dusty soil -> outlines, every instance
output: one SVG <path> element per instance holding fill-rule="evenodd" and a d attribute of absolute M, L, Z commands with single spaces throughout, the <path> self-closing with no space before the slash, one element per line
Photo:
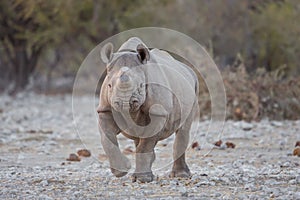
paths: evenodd
<path fill-rule="evenodd" d="M 224 131 L 221 137 L 223 144 L 218 148 L 203 142 L 209 124 L 209 120 L 200 122 L 200 128 L 194 133 L 191 143 L 197 141 L 200 146 L 194 149 L 189 147 L 187 154 L 187 161 L 193 174 L 192 179 L 169 179 L 168 174 L 171 167 L 172 143 L 173 137 L 159 143 L 156 148 L 157 158 L 153 167 L 156 180 L 150 183 L 143 184 L 131 181 L 130 174 L 120 178 L 115 178 L 110 172 L 107 159 L 102 149 L 98 132 L 96 114 L 91 112 L 90 107 L 95 107 L 97 101 L 90 97 L 77 97 L 74 101 L 83 105 L 75 108 L 75 120 L 73 120 L 72 107 L 72 99 L 71 95 L 59 96 L 46 96 L 29 93 L 30 94 L 19 94 L 14 98 L 4 95 L 0 96 L 0 163 L 1 167 L 0 176 L 0 199 L 144 199 L 179 199 L 183 198 L 198 199 L 300 199 L 300 157 L 292 155 L 296 141 L 300 141 L 300 121 L 274 121 L 264 120 L 252 123 L 228 121 L 224 123 Z M 91 150 L 92 157 L 82 157 L 79 162 L 66 161 L 70 154 L 84 148 Z M 133 142 L 120 136 L 120 145 L 125 151 L 126 155 L 134 161 L 134 153 Z M 227 148 L 225 142 L 232 142 L 236 148 Z"/>

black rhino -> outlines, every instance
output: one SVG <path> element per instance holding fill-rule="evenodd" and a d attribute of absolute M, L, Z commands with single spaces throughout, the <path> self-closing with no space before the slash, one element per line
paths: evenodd
<path fill-rule="evenodd" d="M 118 146 L 117 135 L 121 133 L 134 141 L 136 148 L 136 169 L 132 176 L 134 181 L 147 182 L 152 181 L 154 177 L 151 169 L 155 156 L 154 148 L 158 141 L 165 139 L 175 132 L 176 134 L 173 150 L 173 157 L 174 161 L 170 177 L 190 177 L 191 173 L 185 161 L 185 151 L 187 147 L 189 138 L 189 132 L 197 110 L 198 79 L 195 73 L 186 65 L 176 60 L 168 52 L 157 49 L 149 50 L 143 42 L 138 37 L 133 37 L 124 43 L 117 52 L 113 53 L 113 46 L 110 42 L 101 49 L 101 58 L 107 65 L 107 74 L 101 88 L 99 105 L 97 109 L 99 116 L 99 126 L 101 134 L 101 141 L 105 152 L 108 156 L 112 173 L 117 177 L 126 175 L 131 166 L 127 157 L 122 154 Z"/>

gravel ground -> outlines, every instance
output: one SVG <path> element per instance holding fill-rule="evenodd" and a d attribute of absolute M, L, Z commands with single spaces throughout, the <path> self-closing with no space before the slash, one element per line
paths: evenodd
<path fill-rule="evenodd" d="M 209 154 L 210 146 L 201 142 L 205 139 L 205 131 L 209 125 L 209 121 L 200 122 L 200 127 L 191 142 L 199 141 L 200 147 L 196 148 L 189 148 L 187 152 L 187 161 L 193 175 L 191 179 L 171 179 L 167 177 L 170 170 L 170 159 L 173 136 L 159 143 L 156 148 L 157 158 L 153 166 L 154 174 L 158 177 L 153 182 L 144 184 L 131 182 L 130 174 L 120 178 L 115 178 L 110 172 L 107 159 L 101 147 L 99 136 L 96 126 L 96 116 L 83 106 L 76 109 L 77 130 L 74 126 L 72 111 L 72 99 L 71 95 L 59 96 L 47 96 L 28 93 L 30 94 L 20 94 L 13 98 L 4 95 L 0 96 L 0 163 L 1 167 L 0 176 L 0 199 L 143 199 L 180 199 L 184 198 L 195 199 L 300 199 L 300 158 L 292 155 L 296 141 L 300 141 L 300 121 L 283 121 L 279 122 L 265 120 L 253 123 L 226 121 L 224 128 L 224 132 L 221 138 L 224 143 L 219 147 L 214 147 Z M 72 162 L 66 161 L 70 153 L 74 153 L 83 148 L 87 148 L 92 152 L 92 157 L 82 158 L 80 162 Z M 120 136 L 120 147 L 125 149 L 127 155 L 134 163 L 133 142 Z M 84 105 L 95 105 L 94 99 L 85 96 L 76 98 L 74 102 L 80 102 Z M 227 148 L 224 142 L 231 142 L 235 144 L 235 148 Z"/>

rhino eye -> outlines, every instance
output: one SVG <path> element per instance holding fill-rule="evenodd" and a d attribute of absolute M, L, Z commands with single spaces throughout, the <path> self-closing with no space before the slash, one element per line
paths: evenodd
<path fill-rule="evenodd" d="M 113 86 L 110 84 L 108 84 L 108 87 L 111 88 Z"/>

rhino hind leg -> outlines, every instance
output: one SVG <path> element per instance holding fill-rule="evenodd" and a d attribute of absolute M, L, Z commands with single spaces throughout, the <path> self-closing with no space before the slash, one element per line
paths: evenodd
<path fill-rule="evenodd" d="M 173 177 L 188 178 L 192 175 L 191 174 L 187 164 L 186 165 L 185 156 L 185 151 L 187 147 L 189 138 L 188 133 L 189 132 L 185 133 L 182 131 L 177 131 L 175 140 L 173 148 L 173 157 L 174 161 L 171 173 L 170 172 L 170 177 L 173 178 Z"/>
<path fill-rule="evenodd" d="M 185 152 L 187 148 L 189 140 L 189 133 L 193 119 L 193 113 L 191 113 L 189 118 L 186 121 L 181 128 L 177 130 L 173 147 L 173 159 L 174 161 L 171 173 L 170 172 L 170 177 L 176 177 L 187 178 L 191 176 L 191 174 L 187 164 L 186 165 L 185 156 Z"/>

